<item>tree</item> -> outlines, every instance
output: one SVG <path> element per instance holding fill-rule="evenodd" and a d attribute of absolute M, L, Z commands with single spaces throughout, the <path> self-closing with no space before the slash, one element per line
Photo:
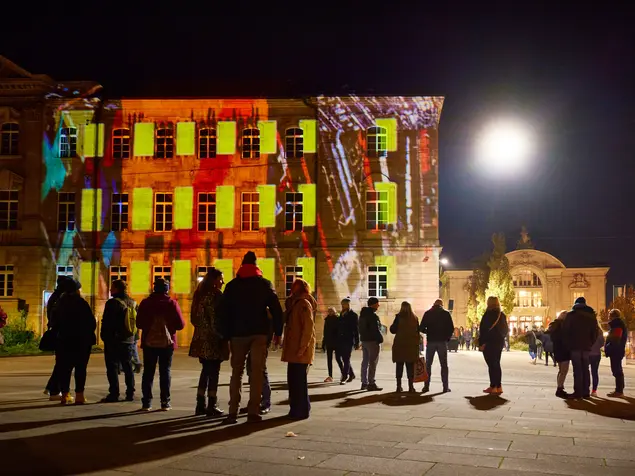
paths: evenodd
<path fill-rule="evenodd" d="M 604 324 L 608 324 L 609 319 L 608 315 L 611 308 L 612 309 L 619 309 L 628 329 L 631 330 L 635 330 L 635 289 L 629 286 L 626 290 L 624 295 L 616 297 L 609 307 L 610 309 L 604 309 L 599 312 L 600 321 Z"/>
<path fill-rule="evenodd" d="M 485 309 L 485 293 L 489 278 L 489 272 L 488 261 L 490 258 L 490 253 L 485 253 L 473 261 L 473 272 L 469 277 L 465 289 L 468 294 L 467 317 L 468 323 L 474 325 L 479 323 Z"/>

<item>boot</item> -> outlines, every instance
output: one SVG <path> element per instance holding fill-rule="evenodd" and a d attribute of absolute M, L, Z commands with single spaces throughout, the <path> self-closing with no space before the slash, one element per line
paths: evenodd
<path fill-rule="evenodd" d="M 216 396 L 211 396 L 209 397 L 208 398 L 208 405 L 206 411 L 207 416 L 214 417 L 219 417 L 224 415 L 224 411 L 219 408 L 218 405 L 218 400 Z"/>
<path fill-rule="evenodd" d="M 409 385 L 408 392 L 411 393 L 416 393 L 416 390 L 413 383 L 413 379 L 408 379 L 408 387 Z"/>
<path fill-rule="evenodd" d="M 205 398 L 206 397 L 197 395 L 196 400 L 195 414 L 196 416 L 205 415 L 206 413 L 205 402 Z"/>
<path fill-rule="evenodd" d="M 397 379 L 397 383 L 396 392 L 399 393 L 403 392 L 402 384 L 401 383 L 401 379 Z"/>

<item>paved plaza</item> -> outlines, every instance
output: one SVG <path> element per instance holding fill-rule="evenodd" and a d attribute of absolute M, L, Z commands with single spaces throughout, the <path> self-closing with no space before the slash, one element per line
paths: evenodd
<path fill-rule="evenodd" d="M 309 379 L 313 409 L 311 420 L 297 422 L 286 421 L 286 366 L 279 362 L 279 353 L 270 354 L 269 364 L 273 390 L 273 412 L 261 423 L 248 425 L 243 417 L 238 425 L 224 428 L 217 420 L 193 416 L 199 364 L 180 350 L 173 365 L 172 398 L 173 412 L 140 413 L 140 402 L 63 407 L 47 401 L 42 394 L 52 363 L 52 357 L 0 358 L 0 473 L 4 475 L 72 475 L 89 473 L 112 476 L 131 474 L 198 476 L 202 475 L 298 475 L 315 476 L 376 474 L 381 475 L 494 475 L 531 474 L 631 476 L 635 473 L 635 399 L 611 400 L 604 397 L 612 388 L 613 381 L 606 359 L 601 366 L 600 398 L 591 401 L 567 402 L 554 397 L 556 369 L 542 365 L 531 366 L 525 353 L 515 352 L 503 354 L 503 384 L 505 392 L 500 398 L 481 394 L 487 383 L 487 370 L 479 352 L 462 352 L 450 354 L 450 394 L 440 394 L 439 367 L 435 364 L 430 395 L 395 395 L 394 368 L 388 351 L 382 354 L 377 383 L 385 389 L 380 393 L 360 392 L 358 380 L 346 386 L 323 383 L 326 365 L 324 354 L 318 354 Z M 95 402 L 106 394 L 107 388 L 102 355 L 93 355 L 89 369 L 87 396 Z M 223 364 L 219 394 L 223 408 L 227 408 L 229 364 Z M 626 390 L 635 388 L 635 366 L 626 366 Z M 355 369 L 359 368 L 360 352 L 355 353 Z"/>

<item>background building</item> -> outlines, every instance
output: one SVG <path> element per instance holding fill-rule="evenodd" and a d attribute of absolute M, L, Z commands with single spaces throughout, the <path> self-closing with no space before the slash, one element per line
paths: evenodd
<path fill-rule="evenodd" d="M 303 277 L 314 287 L 320 306 L 319 315 L 348 295 L 358 310 L 371 295 L 382 299 L 381 318 L 388 325 L 403 300 L 410 300 L 418 311 L 428 307 L 438 295 L 438 279 L 437 128 L 443 101 L 442 97 L 319 97 L 307 99 L 130 99 L 102 102 L 91 94 L 100 88 L 94 83 L 57 83 L 48 77 L 32 75 L 3 58 L 0 67 L 0 122 L 3 150 L 0 168 L 0 304 L 10 312 L 28 308 L 30 326 L 40 333 L 45 325 L 43 309 L 60 273 L 81 279 L 83 293 L 100 317 L 111 280 L 121 278 L 129 282 L 132 296 L 138 300 L 148 294 L 154 276 L 169 278 L 172 292 L 189 318 L 189 304 L 198 279 L 212 265 L 223 270 L 228 281 L 235 273 L 246 250 L 255 250 L 261 267 L 283 301 L 294 278 Z M 192 327 L 180 334 L 181 343 L 189 343 Z"/>

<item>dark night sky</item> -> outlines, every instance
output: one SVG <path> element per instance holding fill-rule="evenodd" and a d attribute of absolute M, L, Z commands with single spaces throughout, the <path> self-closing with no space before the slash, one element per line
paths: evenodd
<path fill-rule="evenodd" d="M 490 247 L 489 235 L 500 230 L 508 236 L 508 247 L 514 249 L 521 224 L 526 224 L 537 247 L 560 258 L 567 266 L 610 265 L 609 283 L 635 282 L 635 218 L 631 188 L 635 179 L 635 18 L 625 8 L 605 12 L 580 7 L 553 9 L 535 2 L 532 10 L 493 7 L 478 1 L 478 9 L 462 10 L 457 2 L 444 10 L 425 5 L 381 8 L 382 2 L 332 2 L 294 2 L 295 8 L 275 9 L 276 2 L 265 2 L 250 10 L 252 18 L 215 7 L 186 18 L 166 9 L 163 17 L 136 17 L 133 6 L 127 19 L 120 9 L 114 17 L 96 10 L 83 17 L 53 15 L 21 21 L 0 31 L 0 52 L 33 73 L 46 73 L 57 79 L 83 79 L 100 81 L 110 96 L 285 96 L 358 93 L 366 94 L 442 95 L 446 97 L 440 128 L 440 200 L 441 244 L 454 266 L 468 267 L 470 259 Z M 474 139 L 484 121 L 503 116 L 517 117 L 532 126 L 536 152 L 527 168 L 507 179 L 492 171 L 474 168 Z M 315 6 L 316 12 L 301 11 L 301 5 Z M 14 40 L 27 34 L 23 43 Z"/>

